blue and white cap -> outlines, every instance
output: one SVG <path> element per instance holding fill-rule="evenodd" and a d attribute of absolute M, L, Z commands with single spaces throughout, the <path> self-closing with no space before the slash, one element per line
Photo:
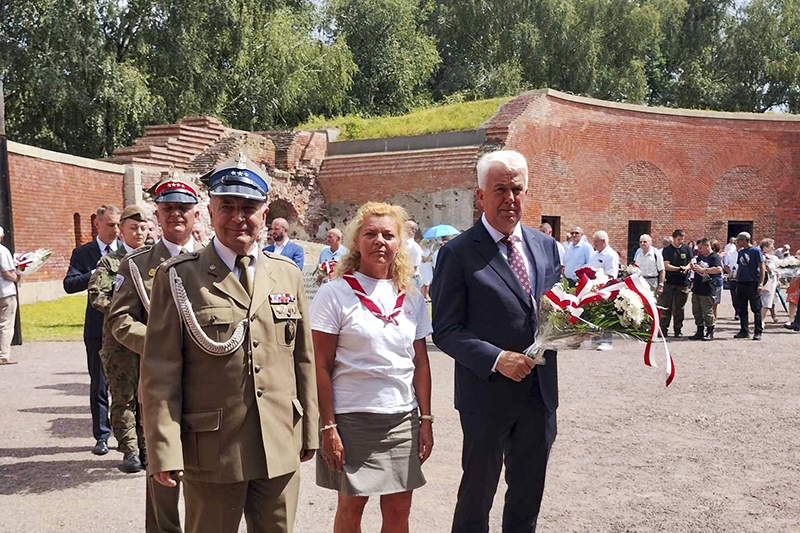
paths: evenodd
<path fill-rule="evenodd" d="M 269 188 L 270 179 L 266 171 L 258 167 L 240 151 L 236 156 L 227 160 L 214 169 L 200 178 L 208 187 L 210 196 L 230 196 L 262 201 L 266 201 Z"/>

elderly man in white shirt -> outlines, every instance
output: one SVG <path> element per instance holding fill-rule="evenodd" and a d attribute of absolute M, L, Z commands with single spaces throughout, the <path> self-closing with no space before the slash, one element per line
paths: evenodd
<path fill-rule="evenodd" d="M 17 291 L 16 284 L 20 278 L 15 266 L 12 254 L 4 245 L 0 244 L 0 365 L 7 365 L 16 364 L 16 360 L 11 360 L 10 349 L 14 331 L 17 306 Z M 4 239 L 4 229 L 0 226 L 0 240 Z"/>
<path fill-rule="evenodd" d="M 652 240 L 651 236 L 647 234 L 643 234 L 639 240 L 640 247 L 637 251 L 634 257 L 634 263 L 639 267 L 641 274 L 645 279 L 655 294 L 662 294 L 665 275 L 665 269 L 662 255 L 652 246 Z"/>
<path fill-rule="evenodd" d="M 594 233 L 593 238 L 594 249 L 586 266 L 601 270 L 607 275 L 613 279 L 618 278 L 619 268 L 619 255 L 609 244 L 609 237 L 607 232 L 601 230 Z M 604 333 L 601 340 L 596 345 L 596 349 L 601 351 L 612 350 L 612 340 L 611 333 Z"/>

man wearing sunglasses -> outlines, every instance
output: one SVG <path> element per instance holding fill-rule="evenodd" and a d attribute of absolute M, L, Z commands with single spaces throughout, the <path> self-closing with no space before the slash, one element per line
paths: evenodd
<path fill-rule="evenodd" d="M 569 232 L 569 238 L 564 244 L 565 251 L 563 257 L 562 275 L 568 278 L 571 285 L 577 284 L 577 279 L 575 271 L 580 269 L 587 265 L 592 252 L 592 248 L 587 241 L 583 240 L 583 231 L 581 227 L 576 226 Z"/>

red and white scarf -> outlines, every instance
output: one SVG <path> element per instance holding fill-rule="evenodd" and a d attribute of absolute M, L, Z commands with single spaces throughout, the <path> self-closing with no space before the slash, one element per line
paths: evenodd
<path fill-rule="evenodd" d="M 402 311 L 405 295 L 405 291 L 400 291 L 393 310 L 387 315 L 382 312 L 375 302 L 370 299 L 357 279 L 352 271 L 348 271 L 342 277 L 350 286 L 355 294 L 364 306 L 374 315 L 378 318 L 388 323 L 398 325 L 397 317 Z"/>

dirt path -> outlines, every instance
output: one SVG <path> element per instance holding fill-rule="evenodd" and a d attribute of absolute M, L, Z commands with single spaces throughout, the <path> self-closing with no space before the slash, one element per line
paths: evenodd
<path fill-rule="evenodd" d="M 661 371 L 646 368 L 641 361 L 641 345 L 615 341 L 615 350 L 607 353 L 579 351 L 561 353 L 559 364 L 560 383 L 559 434 L 552 454 L 539 531 L 545 532 L 680 533 L 800 532 L 800 373 L 796 370 L 800 352 L 800 337 L 770 323 L 761 343 L 729 339 L 736 329 L 731 319 L 723 319 L 718 329 L 721 340 L 711 343 L 671 342 L 677 370 L 675 384 L 664 390 Z M 92 445 L 85 357 L 81 343 L 33 343 L 13 350 L 20 364 L 0 369 L 0 532 L 143 532 L 144 474 L 126 475 L 116 469 L 122 455 L 114 451 L 101 458 L 88 453 Z M 436 447 L 425 471 L 429 484 L 415 494 L 411 531 L 429 533 L 448 532 L 460 474 L 460 431 L 457 414 L 452 408 L 452 359 L 432 350 Z M 296 532 L 331 532 L 336 494 L 315 487 L 313 463 L 305 464 Z M 378 533 L 381 520 L 376 502 L 368 504 L 363 531 Z M 498 531 L 503 489 L 501 485 L 493 512 L 491 532 Z M 731 316 L 730 307 L 724 307 L 721 316 Z"/>

